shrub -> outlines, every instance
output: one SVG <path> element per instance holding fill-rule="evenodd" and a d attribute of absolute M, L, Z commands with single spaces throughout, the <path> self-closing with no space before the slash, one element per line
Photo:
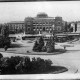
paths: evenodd
<path fill-rule="evenodd" d="M 33 57 L 31 61 L 30 58 L 31 57 L 26 56 L 22 57 L 18 56 L 12 57 L 8 58 L 10 57 L 5 57 L 2 56 L 1 60 L 0 58 L 0 74 L 36 74 L 48 72 L 49 73 L 50 72 L 54 72 L 58 71 L 58 72 L 62 71 L 63 72 L 69 70 L 64 67 L 54 66 L 52 66 L 52 61 L 50 59 L 46 60 L 42 59 L 39 57 L 37 58 Z"/>
<path fill-rule="evenodd" d="M 36 57 L 32 58 L 32 59 L 31 61 L 29 57 L 22 57 L 16 56 L 14 57 L 10 57 L 12 58 L 7 57 L 3 57 L 1 61 L 0 70 L 1 70 L 1 74 L 30 74 L 41 73 L 47 70 L 51 67 L 52 62 L 50 60 L 46 60 L 39 58 L 34 58 Z"/>
<path fill-rule="evenodd" d="M 1 60 L 0 71 L 1 69 L 1 74 L 8 74 L 10 72 L 10 68 L 8 63 L 9 57 L 4 57 L 6 58 L 2 58 Z"/>

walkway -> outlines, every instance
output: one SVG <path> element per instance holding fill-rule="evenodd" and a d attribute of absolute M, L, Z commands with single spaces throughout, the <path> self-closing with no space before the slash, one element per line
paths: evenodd
<path fill-rule="evenodd" d="M 29 53 L 21 53 L 19 54 L 15 51 L 14 51 L 11 53 L 10 54 L 7 50 L 6 52 L 0 50 L 4 57 L 9 56 L 9 57 L 12 56 L 18 56 L 16 55 L 23 56 L 30 56 L 30 58 L 35 57 L 40 57 L 44 59 L 48 59 L 52 60 L 53 64 L 53 65 L 57 65 L 67 67 L 69 69 L 68 72 L 64 72 L 67 73 L 80 73 L 80 43 L 78 40 L 74 45 L 73 47 L 67 47 L 66 49 L 67 51 L 65 53 L 54 55 L 55 54 L 51 55 L 53 54 L 49 55 L 38 55 L 38 52 L 37 55 L 29 55 Z M 55 46 L 58 48 L 62 49 L 64 48 L 60 46 L 61 44 L 61 43 Z M 31 47 L 33 43 L 29 43 L 28 45 L 28 43 L 24 46 L 29 46 L 31 45 Z M 16 48 L 20 50 L 22 48 Z M 26 51 L 27 50 L 29 49 L 26 47 Z M 63 74 L 65 73 L 60 73 Z M 24 44 L 25 44 L 25 43 L 24 42 Z M 77 43 L 78 43 L 78 44 L 77 45 Z M 72 44 L 71 43 L 71 45 L 72 45 Z M 14 50 L 15 50 L 15 49 L 14 48 Z M 16 53 L 13 53 L 14 52 Z M 42 54 L 43 54 L 43 53 L 42 52 Z"/>

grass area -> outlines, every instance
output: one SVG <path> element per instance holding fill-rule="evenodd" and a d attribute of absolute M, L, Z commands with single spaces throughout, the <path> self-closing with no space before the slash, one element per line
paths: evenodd
<path fill-rule="evenodd" d="M 8 48 L 6 52 L 4 49 L 5 48 L 0 48 L 1 53 L 2 52 L 13 53 L 26 53 L 28 51 L 26 50 L 31 50 L 31 48 L 32 48 L 30 44 L 32 43 L 28 44 L 26 43 L 25 47 L 23 44 L 16 42 L 15 42 L 11 44 L 10 48 Z"/>
<path fill-rule="evenodd" d="M 30 72 L 27 74 L 57 74 L 62 73 L 67 71 L 69 70 L 65 67 L 59 66 L 51 66 L 50 69 L 49 69 L 45 71 L 40 71 L 42 72 L 37 71 L 34 73 L 35 72 Z"/>
<path fill-rule="evenodd" d="M 1 61 L 0 68 L 0 74 L 2 75 L 6 75 L 11 74 L 9 75 L 14 74 L 56 74 L 68 71 L 69 70 L 65 67 L 59 66 L 55 66 L 55 64 L 49 59 L 43 59 L 39 57 L 36 58 L 34 57 L 30 59 L 30 57 L 28 56 L 24 56 L 22 57 L 18 56 L 12 57 L 14 56 L 8 57 L 3 57 L 2 53 L 1 55 L 0 53 L 1 58 L 0 56 L 0 63 Z"/>
<path fill-rule="evenodd" d="M 15 42 L 12 43 L 10 49 L 9 47 L 7 51 L 4 50 L 4 48 L 0 48 L 1 53 L 2 52 L 13 53 L 21 54 L 32 55 L 55 55 L 62 54 L 66 52 L 66 50 L 62 49 L 54 49 L 56 50 L 52 53 L 42 52 L 33 52 L 32 50 L 34 43 L 28 43 L 28 41 L 21 41 L 21 43 Z M 30 53 L 27 53 L 28 50 Z"/>
<path fill-rule="evenodd" d="M 17 55 L 22 56 L 28 56 L 26 55 L 30 56 L 30 58 L 34 56 L 35 57 L 40 57 L 44 59 L 51 59 L 53 62 L 59 66 L 66 66 L 64 67 L 68 68 L 68 70 L 70 73 L 74 73 L 76 70 L 76 68 L 79 69 L 78 71 L 80 72 L 80 61 L 79 63 L 80 59 L 80 55 L 79 57 L 80 53 L 79 55 L 80 51 L 80 43 L 79 45 L 80 41 L 79 42 L 75 42 L 74 47 L 67 47 L 66 50 L 68 51 L 64 51 L 63 47 L 57 45 L 60 45 L 60 43 L 56 45 L 55 44 L 56 49 L 56 53 L 52 53 L 40 52 L 34 52 L 32 51 L 33 43 L 28 43 L 25 41 L 21 41 L 26 45 L 20 44 L 22 43 L 15 42 L 13 43 L 11 48 L 8 48 L 7 52 L 6 50 L 5 52 L 3 48 L 0 48 L 0 51 L 5 53 L 3 53 L 5 57 L 6 56 L 13 56 Z M 63 71 L 63 72 L 67 70 L 62 69 L 63 70 L 61 71 L 60 72 L 61 73 Z M 71 70 L 71 72 L 68 67 L 68 66 L 72 68 L 70 68 Z M 27 53 L 27 50 L 31 52 L 29 53 Z M 48 73 L 48 71 L 43 73 L 46 73 L 44 74 Z M 53 73 L 52 71 L 49 73 Z M 54 72 L 56 75 L 56 71 Z M 59 71 L 57 72 L 59 73 Z"/>
<path fill-rule="evenodd" d="M 45 74 L 50 74 L 48 73 L 55 74 L 62 73 L 68 71 L 68 69 L 64 67 L 60 66 L 51 66 L 51 68 L 45 72 L 42 73 Z"/>

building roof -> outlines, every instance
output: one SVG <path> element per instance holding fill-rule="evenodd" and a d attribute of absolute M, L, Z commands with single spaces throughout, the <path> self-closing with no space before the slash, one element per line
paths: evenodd
<path fill-rule="evenodd" d="M 46 22 L 44 21 L 49 22 L 54 22 L 54 18 L 50 17 L 46 18 L 34 18 L 33 22 Z"/>
<path fill-rule="evenodd" d="M 48 18 L 48 15 L 46 13 L 42 12 L 40 13 L 38 13 L 36 17 L 39 18 Z"/>
<path fill-rule="evenodd" d="M 20 23 L 24 23 L 24 21 L 12 21 L 8 23 L 12 23 L 14 24 L 17 23 L 15 24 Z"/>

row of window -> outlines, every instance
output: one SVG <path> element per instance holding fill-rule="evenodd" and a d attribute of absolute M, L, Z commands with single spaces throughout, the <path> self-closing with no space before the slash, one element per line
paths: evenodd
<path fill-rule="evenodd" d="M 42 30 L 46 31 L 50 31 L 54 29 L 49 28 L 51 29 L 47 29 L 43 28 L 44 29 L 32 29 L 35 31 L 44 31 Z"/>
<path fill-rule="evenodd" d="M 33 29 L 44 29 L 42 28 L 49 29 L 53 29 L 53 28 L 49 26 L 47 27 L 33 27 Z"/>
<path fill-rule="evenodd" d="M 40 22 L 42 23 L 39 22 L 37 23 L 32 23 L 35 24 L 52 24 L 54 22 L 45 22 L 47 23 Z"/>
<path fill-rule="evenodd" d="M 39 30 L 40 31 L 44 30 L 49 31 L 50 29 L 50 31 L 55 29 L 52 27 L 33 27 L 33 29 L 34 31 Z M 57 26 L 56 29 L 56 30 L 61 31 L 62 29 L 62 27 L 61 26 Z"/>
<path fill-rule="evenodd" d="M 50 24 L 54 22 L 54 20 L 52 20 L 48 19 L 50 20 L 45 21 L 47 20 L 37 20 L 32 22 L 35 24 L 44 24 L 42 23 L 46 24 Z"/>
<path fill-rule="evenodd" d="M 10 26 L 24 26 L 24 24 L 7 24 Z"/>
<path fill-rule="evenodd" d="M 15 29 L 23 29 L 24 28 L 24 24 L 10 24 L 8 25 L 10 30 Z"/>
<path fill-rule="evenodd" d="M 18 27 L 14 26 L 16 27 L 10 26 L 9 27 L 10 31 L 12 29 L 16 30 L 14 29 L 24 29 L 24 27 L 20 26 L 21 27 L 17 26 Z"/>
<path fill-rule="evenodd" d="M 34 33 L 41 34 L 44 32 L 42 31 L 37 31 Z M 48 33 L 52 33 L 54 31 L 45 31 Z"/>
<path fill-rule="evenodd" d="M 36 26 L 36 25 L 41 26 L 41 25 L 44 26 L 51 26 L 53 24 L 32 24 Z"/>

